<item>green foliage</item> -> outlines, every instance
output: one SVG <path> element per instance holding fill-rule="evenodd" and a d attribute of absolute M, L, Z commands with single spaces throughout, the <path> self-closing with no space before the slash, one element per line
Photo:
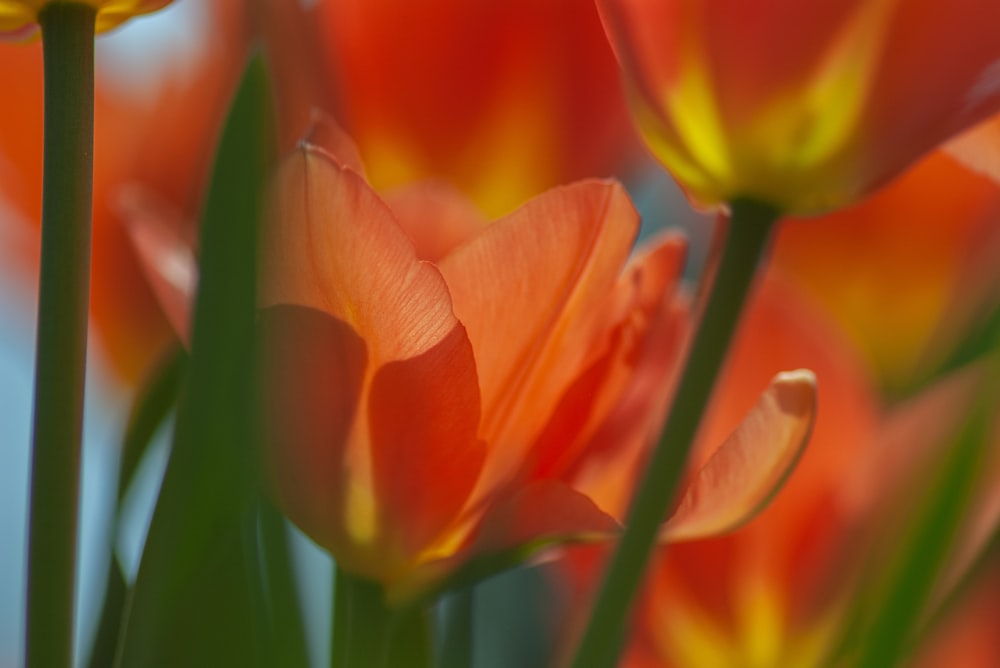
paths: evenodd
<path fill-rule="evenodd" d="M 126 615 L 118 661 L 122 666 L 221 666 L 296 665 L 286 657 L 279 657 L 268 612 L 259 544 L 255 353 L 256 270 L 258 229 L 271 152 L 271 118 L 269 85 L 262 61 L 252 60 L 237 92 L 220 142 L 201 223 L 201 252 L 190 361 L 182 386 L 171 453 Z"/>

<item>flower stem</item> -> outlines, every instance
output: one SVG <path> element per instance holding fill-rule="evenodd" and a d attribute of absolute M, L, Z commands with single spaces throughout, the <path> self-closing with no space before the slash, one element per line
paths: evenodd
<path fill-rule="evenodd" d="M 93 158 L 94 37 L 96 10 L 88 4 L 52 3 L 39 12 L 44 55 L 44 160 L 41 263 L 36 356 L 28 570 L 26 661 L 27 668 L 72 666 L 75 565 L 88 306 Z"/>
<path fill-rule="evenodd" d="M 331 668 L 390 668 L 401 665 L 411 668 L 430 668 L 431 662 L 430 636 L 426 611 L 418 607 L 395 612 L 386 606 L 382 589 L 379 584 L 351 575 L 338 568 L 335 570 L 333 624 L 333 635 L 331 641 Z"/>
<path fill-rule="evenodd" d="M 444 668 L 467 668 L 473 664 L 474 650 L 474 589 L 470 587 L 465 587 L 453 593 L 445 600 L 443 636 L 441 642 L 441 658 L 440 665 Z"/>
<path fill-rule="evenodd" d="M 716 275 L 685 366 L 683 370 L 669 417 L 630 507 L 625 529 L 601 585 L 591 617 L 573 663 L 574 668 L 595 668 L 615 665 L 623 640 L 629 609 L 641 582 L 662 521 L 674 495 L 717 376 L 724 361 L 758 265 L 767 248 L 770 234 L 780 214 L 771 207 L 747 199 L 732 202 L 732 213 Z"/>

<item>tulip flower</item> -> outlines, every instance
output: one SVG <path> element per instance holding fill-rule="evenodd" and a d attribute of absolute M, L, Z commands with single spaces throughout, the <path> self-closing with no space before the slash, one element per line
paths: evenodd
<path fill-rule="evenodd" d="M 135 16 L 155 11 L 169 4 L 172 0 L 73 0 L 75 3 L 94 7 L 97 12 L 96 25 L 97 32 L 103 32 L 114 28 Z M 55 0 L 3 0 L 0 4 L 0 36 L 5 35 L 20 38 L 33 33 L 37 28 L 38 15 L 47 5 L 56 4 Z M 62 4 L 67 0 L 57 0 Z"/>
<path fill-rule="evenodd" d="M 997 300 L 996 287 L 1000 274 L 995 258 L 1000 250 L 1000 185 L 956 162 L 943 151 L 935 151 L 892 184 L 859 205 L 816 218 L 787 221 L 778 234 L 772 261 L 797 281 L 832 314 L 857 345 L 886 390 L 902 393 L 934 370 Z"/>
<path fill-rule="evenodd" d="M 1000 109 L 1000 87 L 996 86 L 1000 47 L 990 27 L 995 17 L 992 3 L 970 0 L 944 4 L 927 0 L 900 2 L 893 0 L 823 0 L 806 4 L 785 0 L 746 2 L 739 0 L 598 0 L 598 4 L 611 42 L 625 71 L 635 119 L 651 150 L 699 204 L 713 205 L 744 197 L 764 202 L 790 215 L 814 214 L 854 203 L 899 174 L 921 154 Z"/>
<path fill-rule="evenodd" d="M 193 221 L 200 205 L 201 188 L 211 156 L 205 148 L 214 144 L 229 92 L 242 66 L 243 32 L 232 2 L 213 2 L 207 12 L 214 42 L 200 47 L 164 69 L 148 88 L 124 90 L 110 73 L 98 69 L 95 92 L 95 140 L 91 334 L 104 366 L 119 380 L 132 384 L 144 375 L 173 335 L 143 274 L 124 225 L 123 210 L 129 208 L 122 195 L 141 189 L 179 209 L 186 226 L 181 232 L 194 232 Z M 42 62 L 40 44 L 23 45 L 0 43 L 0 83 L 19 103 L 0 107 L 0 206 L 5 212 L 0 225 L 11 229 L 2 233 L 31 239 L 41 220 Z M 29 276 L 37 273 L 37 250 L 28 241 L 20 251 L 7 244 L 1 251 L 5 265 Z"/>
<path fill-rule="evenodd" d="M 92 305 L 93 338 L 119 379 L 134 383 L 148 368 L 171 334 L 123 229 L 121 191 L 138 184 L 191 222 L 196 216 L 211 145 L 245 57 L 248 24 L 268 38 L 279 108 L 283 146 L 290 148 L 307 128 L 311 105 L 346 116 L 365 151 L 371 181 L 382 190 L 415 178 L 441 177 L 459 185 L 481 208 L 499 215 L 553 185 L 594 174 L 610 174 L 637 152 L 624 103 L 616 93 L 621 83 L 593 6 L 586 0 L 563 0 L 543 8 L 534 2 L 423 3 L 417 17 L 400 14 L 377 2 L 324 2 L 307 11 L 297 0 L 242 3 L 231 0 L 207 0 L 210 43 L 200 44 L 151 82 L 154 91 L 148 100 L 132 91 L 126 96 L 98 70 Z M 0 197 L 13 197 L 29 223 L 39 219 L 41 85 L 35 46 L 0 45 L 0 77 L 23 103 L 0 108 L 0 174 L 12 169 L 18 176 L 0 179 Z M 357 29 L 342 35 L 342 16 L 355 16 Z M 426 47 L 410 50 L 397 37 L 407 35 Z M 27 50 L 38 73 L 24 69 Z M 444 39 L 439 25 L 457 26 Z M 373 82 L 391 80 L 389 88 Z"/>
<path fill-rule="evenodd" d="M 815 603 L 837 594 L 835 583 L 828 586 L 820 575 L 843 567 L 848 527 L 859 517 L 856 509 L 837 496 L 843 479 L 856 467 L 877 427 L 878 406 L 873 389 L 857 354 L 826 318 L 786 282 L 771 275 L 749 305 L 714 400 L 705 418 L 702 440 L 711 441 L 732 428 L 774 366 L 807 365 L 817 373 L 822 399 L 809 448 L 771 505 L 756 518 L 730 535 L 675 543 L 654 559 L 637 607 L 632 643 L 627 647 L 622 665 L 633 667 L 755 665 L 812 665 L 801 652 L 811 651 L 817 635 L 826 633 L 826 608 Z M 598 553 L 587 547 L 588 552 L 570 553 L 571 558 L 555 572 L 569 585 L 574 609 L 579 609 L 600 573 Z M 618 494 L 628 498 L 630 485 L 627 479 L 618 484 Z M 776 643 L 782 654 L 774 655 Z"/>
<path fill-rule="evenodd" d="M 616 531 L 623 512 L 621 499 L 606 495 L 607 480 L 632 474 L 659 428 L 686 325 L 686 306 L 677 289 L 684 244 L 670 235 L 625 266 L 638 226 L 637 216 L 620 185 L 592 180 L 552 190 L 488 226 L 472 205 L 440 182 L 410 186 L 381 197 L 366 183 L 353 145 L 334 125 L 320 125 L 305 144 L 284 162 L 277 175 L 264 236 L 260 287 L 267 466 L 276 500 L 294 522 L 331 553 L 344 571 L 381 583 L 397 603 L 426 590 L 469 559 L 541 540 L 593 538 Z M 801 371 L 778 375 L 732 433 L 719 435 L 691 473 L 682 503 L 663 528 L 663 538 L 724 532 L 758 511 L 795 462 L 808 436 L 814 408 L 813 377 Z M 158 212 L 135 215 L 132 228 L 152 278 L 185 332 L 189 282 L 169 280 L 191 254 Z"/>
<path fill-rule="evenodd" d="M 282 172 L 263 265 L 262 305 L 267 366 L 264 385 L 272 389 L 269 463 L 279 503 L 299 526 L 333 554 L 342 570 L 382 583 L 396 601 L 476 554 L 495 552 L 544 538 L 612 532 L 615 518 L 577 489 L 590 452 L 586 444 L 648 440 L 653 393 L 625 397 L 629 385 L 642 377 L 631 370 L 647 341 L 663 341 L 663 332 L 647 325 L 653 319 L 678 268 L 677 245 L 663 245 L 614 287 L 637 227 L 634 213 L 617 186 L 591 182 L 551 192 L 482 230 L 473 220 L 456 236 L 455 216 L 392 215 L 355 174 L 319 150 L 306 148 Z M 736 436 L 705 477 L 696 479 L 677 531 L 683 531 L 686 519 L 718 531 L 754 511 L 791 464 L 808 431 L 812 384 L 806 376 L 781 379 L 750 422 L 783 422 L 771 433 L 751 427 Z M 428 230 L 441 250 L 440 238 L 464 239 L 431 265 L 420 262 Z M 739 506 L 735 519 L 713 505 L 723 498 Z M 746 456 L 774 437 L 777 448 L 756 458 Z M 617 415 L 619 407 L 635 419 L 626 421 Z M 635 420 L 647 429 L 634 434 Z"/>
<path fill-rule="evenodd" d="M 635 156 L 637 145 L 630 130 L 615 63 L 591 0 L 492 0 L 471 3 L 464 0 L 426 0 L 418 4 L 379 0 L 336 0 L 317 3 L 315 22 L 330 81 L 337 84 L 335 114 L 361 147 L 372 182 L 379 190 L 431 176 L 453 182 L 491 217 L 508 212 L 528 198 L 558 184 L 586 177 L 613 173 Z"/>
<path fill-rule="evenodd" d="M 881 407 L 862 358 L 831 320 L 784 277 L 774 271 L 750 306 L 714 403 L 706 419 L 707 439 L 724 432 L 753 398 L 753 389 L 772 365 L 807 364 L 817 372 L 823 399 L 809 448 L 769 506 L 748 523 L 728 535 L 675 542 L 655 556 L 636 609 L 632 634 L 621 665 L 633 668 L 752 666 L 825 666 L 846 627 L 859 588 L 892 546 L 895 531 L 927 487 L 926 476 L 969 403 L 971 384 L 962 376 L 888 413 Z M 973 498 L 976 512 L 971 513 L 943 582 L 949 587 L 984 543 L 982 527 L 995 527 L 1000 510 L 990 481 L 982 480 Z M 566 586 L 575 610 L 594 586 L 601 555 L 591 547 L 574 553 L 554 573 Z M 972 656 L 988 647 L 983 636 L 967 653 L 956 650 L 955 656 Z M 993 456 L 990 476 L 1000 472 Z"/>

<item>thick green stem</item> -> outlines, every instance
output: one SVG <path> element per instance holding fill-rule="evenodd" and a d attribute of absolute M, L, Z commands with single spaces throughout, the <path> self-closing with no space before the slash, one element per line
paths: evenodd
<path fill-rule="evenodd" d="M 445 600 L 443 634 L 441 641 L 441 668 L 467 668 L 473 665 L 474 647 L 474 590 L 470 587 L 465 587 L 455 592 Z"/>
<path fill-rule="evenodd" d="M 331 648 L 333 668 L 346 668 L 350 666 L 368 666 L 378 668 L 385 665 L 389 626 L 391 615 L 384 602 L 381 588 L 376 584 L 349 574 L 338 568 L 335 575 L 334 635 Z"/>
<path fill-rule="evenodd" d="M 93 158 L 94 56 L 95 8 L 84 4 L 57 3 L 46 6 L 39 14 L 44 52 L 44 161 L 41 264 L 36 359 L 27 595 L 26 664 L 29 668 L 72 666 L 75 565 L 87 327 Z"/>
<path fill-rule="evenodd" d="M 573 663 L 574 668 L 596 668 L 615 665 L 621 646 L 631 603 L 643 578 L 661 523 L 674 496 L 716 378 L 724 360 L 760 260 L 767 248 L 771 231 L 778 218 L 778 211 L 754 201 L 740 200 L 733 203 L 729 227 L 713 284 L 680 380 L 668 420 L 630 507 L 625 530 L 606 573 L 597 597 L 595 607 Z"/>
<path fill-rule="evenodd" d="M 406 666 L 410 668 L 429 668 L 431 664 L 430 636 L 426 611 L 419 607 L 397 611 L 392 610 L 386 606 L 381 585 L 352 575 L 336 568 L 334 585 L 333 634 L 331 640 L 331 668 L 391 668 L 395 666 Z"/>

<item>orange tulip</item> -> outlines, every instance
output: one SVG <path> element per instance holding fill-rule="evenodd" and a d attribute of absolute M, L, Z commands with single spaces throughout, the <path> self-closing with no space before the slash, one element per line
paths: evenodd
<path fill-rule="evenodd" d="M 606 28 L 627 77 L 636 120 L 653 152 L 698 203 L 712 205 L 743 197 L 767 203 L 788 214 L 812 214 L 851 204 L 893 178 L 923 153 L 1000 108 L 1000 86 L 996 85 L 1000 48 L 994 34 L 995 6 L 981 0 L 960 0 L 947 4 L 929 0 L 820 0 L 804 4 L 790 0 L 597 0 Z"/>
<path fill-rule="evenodd" d="M 373 184 L 380 190 L 423 178 L 440 177 L 454 183 L 491 216 L 506 213 L 528 198 L 558 184 L 590 176 L 611 174 L 634 155 L 635 147 L 615 65 L 592 0 L 490 0 L 470 3 L 464 0 L 426 0 L 416 3 L 387 0 L 329 0 L 318 3 L 316 19 L 331 81 L 337 86 L 335 113 L 362 148 Z"/>
<path fill-rule="evenodd" d="M 761 666 L 823 666 L 849 621 L 846 617 L 864 575 L 894 547 L 889 542 L 927 486 L 923 482 L 969 403 L 972 384 L 962 376 L 887 414 L 880 406 L 860 358 L 835 326 L 783 277 L 776 272 L 769 277 L 748 310 L 719 391 L 706 418 L 707 438 L 726 432 L 773 365 L 805 364 L 817 371 L 821 403 L 809 449 L 771 504 L 749 523 L 728 535 L 675 543 L 655 557 L 636 611 L 634 630 L 622 665 L 634 668 Z M 1000 514 L 997 493 L 990 483 L 1000 471 L 994 456 L 974 495 L 973 509 L 959 535 L 958 548 L 937 590 L 936 603 L 981 548 Z M 559 572 L 575 600 L 593 587 L 603 556 L 591 548 L 570 557 Z"/>
<path fill-rule="evenodd" d="M 638 467 L 660 423 L 686 320 L 683 301 L 675 295 L 684 246 L 676 236 L 663 238 L 622 272 L 638 227 L 637 216 L 619 185 L 591 180 L 551 191 L 488 226 L 470 204 L 442 183 L 416 185 L 379 197 L 364 180 L 353 143 L 328 123 L 310 137 L 330 150 L 304 143 L 279 169 L 262 247 L 261 292 L 267 464 L 275 496 L 289 517 L 332 554 L 343 569 L 384 584 L 396 602 L 423 591 L 467 559 L 538 540 L 603 535 L 616 530 L 625 504 L 607 490 L 607 482 Z M 812 377 L 803 371 L 778 375 L 733 433 L 719 435 L 692 473 L 683 500 L 664 527 L 664 539 L 723 532 L 755 513 L 793 465 L 809 434 L 814 402 Z M 176 281 L 177 266 L 191 263 L 190 250 L 155 208 L 133 217 L 136 240 L 165 302 L 185 333 L 190 281 Z"/>
<path fill-rule="evenodd" d="M 172 0 L 73 0 L 78 4 L 88 5 L 97 9 L 96 28 L 97 32 L 103 32 L 116 27 L 134 16 L 153 12 L 169 4 Z M 40 11 L 48 5 L 55 4 L 55 0 L 0 0 L 0 36 L 6 35 L 21 39 L 37 31 L 37 18 Z"/>
<path fill-rule="evenodd" d="M 844 478 L 851 475 L 875 431 L 879 407 L 859 359 L 833 326 L 786 282 L 771 276 L 752 299 L 703 425 L 701 441 L 710 441 L 731 430 L 775 367 L 807 365 L 817 373 L 821 401 L 809 448 L 775 499 L 757 518 L 727 536 L 674 543 L 654 560 L 636 611 L 635 631 L 622 664 L 631 668 L 676 666 L 680 668 L 746 665 L 813 666 L 806 658 L 827 638 L 827 615 L 838 593 L 824 576 L 845 566 L 850 530 L 860 515 L 842 492 Z M 598 553 L 577 553 L 560 572 L 575 589 L 574 598 L 591 589 L 600 573 Z M 625 480 L 619 493 L 627 497 L 630 484 Z"/>
<path fill-rule="evenodd" d="M 938 366 L 989 306 L 996 302 L 1000 267 L 995 261 L 1000 249 L 1000 186 L 937 151 L 918 163 L 916 167 L 862 204 L 818 218 L 786 222 L 779 232 L 772 261 L 791 275 L 830 311 L 857 345 L 887 390 L 903 391 Z"/>
<path fill-rule="evenodd" d="M 245 39 L 235 1 L 214 1 L 207 11 L 213 42 L 198 45 L 193 67 L 180 58 L 152 83 L 151 92 L 122 91 L 109 74 L 98 68 L 95 95 L 95 148 L 91 310 L 93 339 L 111 371 L 124 381 L 134 381 L 142 375 L 173 334 L 142 273 L 124 224 L 122 195 L 136 185 L 170 203 L 188 221 L 196 220 L 205 175 L 228 98 L 245 60 L 242 45 Z M 16 239 L 22 230 L 34 231 L 40 223 L 42 158 L 42 65 L 40 44 L 18 45 L 0 43 L 0 86 L 19 103 L 0 106 L 0 226 L 6 226 Z M 5 266 L 17 265 L 17 271 L 37 272 L 37 248 L 25 243 L 17 250 L 3 248 Z M 185 222 L 188 231 L 193 232 L 193 222 Z"/>

